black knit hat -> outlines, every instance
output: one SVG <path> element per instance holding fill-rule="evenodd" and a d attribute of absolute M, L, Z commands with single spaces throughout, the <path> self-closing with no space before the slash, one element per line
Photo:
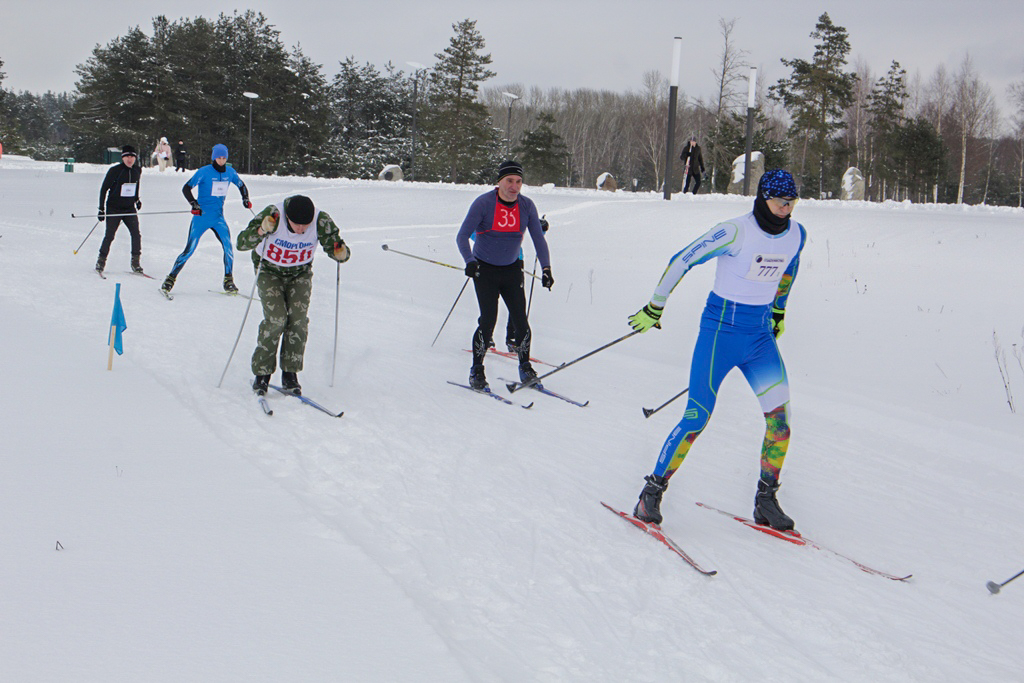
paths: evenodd
<path fill-rule="evenodd" d="M 311 199 L 302 195 L 297 195 L 288 199 L 286 202 L 285 212 L 288 219 L 294 223 L 300 225 L 306 225 L 312 223 L 314 216 L 314 206 Z"/>
<path fill-rule="evenodd" d="M 137 156 L 137 153 L 134 147 L 130 145 L 126 145 L 122 147 L 121 157 L 130 156 Z"/>
<path fill-rule="evenodd" d="M 499 181 L 506 176 L 511 175 L 518 175 L 521 179 L 524 174 L 522 165 L 519 162 L 512 160 L 505 161 L 499 166 L 497 180 Z"/>

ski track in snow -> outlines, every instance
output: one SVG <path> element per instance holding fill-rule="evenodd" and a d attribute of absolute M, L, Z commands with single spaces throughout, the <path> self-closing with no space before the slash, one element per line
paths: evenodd
<path fill-rule="evenodd" d="M 600 508 L 599 499 L 630 508 L 683 406 L 682 399 L 646 421 L 639 408 L 659 404 L 685 386 L 700 311 L 713 278 L 713 263 L 695 270 L 675 289 L 660 330 L 631 339 L 545 380 L 556 391 L 591 401 L 586 411 L 537 393 L 528 412 L 445 385 L 468 375 L 467 346 L 478 316 L 472 292 L 466 291 L 433 348 L 431 341 L 464 280 L 457 272 L 381 250 L 381 243 L 459 266 L 454 232 L 480 187 L 246 176 L 255 208 L 304 191 L 336 220 L 354 255 L 342 267 L 337 375 L 330 388 L 337 267 L 322 253 L 316 259 L 303 393 L 346 416 L 335 420 L 287 396 L 270 396 L 274 417 L 264 416 L 249 391 L 249 360 L 262 310 L 254 303 L 221 389 L 216 387 L 242 321 L 246 300 L 209 294 L 222 278 L 220 247 L 205 236 L 166 302 L 156 290 L 185 241 L 188 215 L 143 218 L 143 266 L 157 281 L 126 277 L 129 235 L 117 233 L 104 282 L 92 273 L 102 225 L 77 255 L 71 254 L 94 221 L 66 218 L 94 206 L 104 167 L 76 164 L 76 172 L 6 157 L 0 162 L 1 312 L 21 325 L 3 334 L 10 379 L 33 388 L 1 399 L 11 451 L 0 475 L 0 514 L 20 521 L 1 532 L 0 578 L 20 595 L 0 615 L 0 658 L 21 678 L 95 680 L 217 680 L 243 673 L 251 680 L 337 680 L 341 670 L 358 680 L 586 681 L 753 680 L 820 681 L 1016 680 L 1024 665 L 1014 637 L 1024 625 L 1023 590 L 989 596 L 983 585 L 1020 570 L 1020 417 L 1010 413 L 993 355 L 993 328 L 1007 349 L 1013 386 L 1024 381 L 1011 350 L 1022 345 L 1020 313 L 998 296 L 1019 259 L 1020 210 L 803 201 L 795 215 L 810 231 L 781 344 L 793 386 L 793 438 L 779 498 L 806 535 L 879 569 L 916 575 L 906 585 L 871 576 L 828 554 L 776 541 L 693 505 L 697 499 L 747 516 L 752 505 L 764 419 L 739 372 L 726 378 L 714 416 L 664 497 L 665 531 L 718 576 L 707 579 Z M 557 365 L 624 335 L 627 317 L 645 303 L 669 257 L 715 222 L 745 212 L 749 199 L 708 195 L 676 197 L 526 188 L 549 221 L 555 289 L 534 291 L 534 355 Z M 180 177 L 146 171 L 142 181 L 146 211 L 180 209 Z M 107 374 L 105 341 L 114 287 L 119 280 L 126 314 L 125 353 Z M 198 646 L 192 658 L 158 655 L 162 674 L 146 668 L 159 639 L 171 651 Z M 235 253 L 235 279 L 244 292 L 252 285 L 249 253 Z M 486 363 L 494 391 L 516 365 L 497 356 Z M 233 237 L 250 216 L 230 194 L 225 209 Z M 65 652 L 60 661 L 41 662 L 55 634 Z M 111 570 L 122 590 L 89 597 L 105 580 Z M 155 604 L 166 623 L 136 629 Z M 246 601 L 217 598 L 235 584 Z M 45 595 L 62 593 L 59 610 Z M 69 550 L 51 550 L 62 536 Z"/>

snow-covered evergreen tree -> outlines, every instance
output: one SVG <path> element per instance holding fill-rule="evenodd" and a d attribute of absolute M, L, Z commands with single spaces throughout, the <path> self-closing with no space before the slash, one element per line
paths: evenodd
<path fill-rule="evenodd" d="M 438 61 L 430 74 L 430 90 L 427 97 L 429 106 L 423 118 L 424 156 L 418 156 L 418 166 L 422 164 L 422 175 L 452 182 L 481 182 L 489 180 L 496 160 L 501 157 L 501 133 L 492 126 L 487 108 L 478 100 L 479 85 L 496 74 L 486 67 L 492 62 L 490 54 L 482 54 L 485 43 L 473 20 L 467 19 L 452 25 L 455 33 L 445 51 L 435 55 Z"/>

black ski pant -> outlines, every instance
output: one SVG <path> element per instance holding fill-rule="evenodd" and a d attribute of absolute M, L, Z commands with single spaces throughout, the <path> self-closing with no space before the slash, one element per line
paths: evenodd
<path fill-rule="evenodd" d="M 479 268 L 477 275 L 473 280 L 480 310 L 478 325 L 473 338 L 473 364 L 482 364 L 497 321 L 499 297 L 503 300 L 508 310 L 510 322 L 515 331 L 519 362 L 529 361 L 531 341 L 531 333 L 526 314 L 526 302 L 522 259 L 506 266 L 494 266 L 478 260 Z"/>
<path fill-rule="evenodd" d="M 697 194 L 702 182 L 701 175 L 702 174 L 690 172 L 688 173 L 684 183 L 683 189 L 683 193 L 686 193 L 690 182 L 690 179 L 693 178 L 695 182 L 692 192 L 693 194 Z"/>
<path fill-rule="evenodd" d="M 109 253 L 110 248 L 115 236 L 121 222 L 123 222 L 129 231 L 131 238 L 131 255 L 133 259 L 139 258 L 141 254 L 141 237 L 138 217 L 134 215 L 129 216 L 109 217 L 106 218 L 106 230 L 104 238 L 100 246 L 99 257 L 105 261 Z"/>

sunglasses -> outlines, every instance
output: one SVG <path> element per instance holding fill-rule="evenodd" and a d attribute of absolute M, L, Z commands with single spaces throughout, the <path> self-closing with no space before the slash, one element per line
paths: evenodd
<path fill-rule="evenodd" d="M 800 198 L 790 197 L 772 197 L 771 200 L 778 203 L 780 207 L 784 207 L 789 206 L 795 207 Z"/>

